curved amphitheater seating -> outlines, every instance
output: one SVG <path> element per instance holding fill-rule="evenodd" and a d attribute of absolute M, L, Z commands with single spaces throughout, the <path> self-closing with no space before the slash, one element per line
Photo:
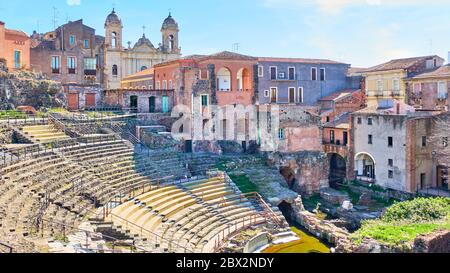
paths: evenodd
<path fill-rule="evenodd" d="M 242 226 L 242 221 L 246 220 L 248 224 L 251 220 L 259 223 L 265 220 L 246 198 L 241 198 L 240 193 L 234 191 L 235 188 L 218 178 L 210 178 L 181 184 L 174 186 L 165 186 L 129 200 L 113 210 L 111 216 L 111 220 L 116 227 L 136 237 L 152 241 L 156 238 L 165 238 L 156 241 L 162 250 L 172 252 L 211 252 L 214 245 L 214 238 L 230 227 Z"/>

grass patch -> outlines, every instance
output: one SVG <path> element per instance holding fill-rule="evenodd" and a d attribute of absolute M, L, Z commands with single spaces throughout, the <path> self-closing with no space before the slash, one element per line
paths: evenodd
<path fill-rule="evenodd" d="M 258 192 L 259 190 L 257 186 L 251 182 L 249 178 L 245 175 L 230 175 L 230 177 L 232 180 L 241 191 L 243 193 Z"/>
<path fill-rule="evenodd" d="M 3 110 L 5 111 L 0 111 L 0 119 L 4 120 L 7 119 L 23 119 L 27 118 L 27 115 L 25 113 L 15 110 Z"/>
<path fill-rule="evenodd" d="M 396 203 L 388 208 L 386 212 L 380 219 L 363 221 L 361 229 L 354 233 L 352 237 L 357 243 L 361 243 L 364 238 L 371 238 L 389 245 L 397 245 L 412 242 L 418 235 L 425 235 L 443 229 L 450 230 L 450 198 L 418 198 L 413 200 Z"/>

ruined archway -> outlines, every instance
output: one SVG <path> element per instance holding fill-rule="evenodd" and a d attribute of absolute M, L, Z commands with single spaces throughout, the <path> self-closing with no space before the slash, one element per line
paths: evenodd
<path fill-rule="evenodd" d="M 292 206 L 293 205 L 285 201 L 282 201 L 278 206 L 279 209 L 282 213 L 285 218 L 288 222 L 288 223 L 292 223 L 294 214 L 293 216 L 294 211 Z"/>
<path fill-rule="evenodd" d="M 296 180 L 296 176 L 295 172 L 291 167 L 287 166 L 285 167 L 281 167 L 280 169 L 280 173 L 285 179 L 290 189 L 292 189 L 295 184 Z"/>
<path fill-rule="evenodd" d="M 329 169 L 330 167 L 329 175 L 329 179 L 330 187 L 334 188 L 338 188 L 338 185 L 343 183 L 346 177 L 347 167 L 347 163 L 345 159 L 341 155 L 334 153 L 328 155 L 329 159 Z"/>

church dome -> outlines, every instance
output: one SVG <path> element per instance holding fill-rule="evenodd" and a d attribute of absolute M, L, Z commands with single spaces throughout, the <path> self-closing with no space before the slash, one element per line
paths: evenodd
<path fill-rule="evenodd" d="M 164 20 L 162 27 L 162 29 L 174 28 L 178 28 L 178 24 L 177 23 L 171 15 L 169 12 L 169 16 Z"/>
<path fill-rule="evenodd" d="M 114 8 L 113 11 L 107 16 L 106 20 L 105 25 L 112 24 L 121 24 L 121 20 L 117 14 L 116 13 Z"/>
<path fill-rule="evenodd" d="M 134 46 L 134 47 L 138 47 L 145 44 L 152 48 L 154 48 L 153 44 L 151 42 L 148 38 L 147 39 L 144 33 L 143 35 Z"/>

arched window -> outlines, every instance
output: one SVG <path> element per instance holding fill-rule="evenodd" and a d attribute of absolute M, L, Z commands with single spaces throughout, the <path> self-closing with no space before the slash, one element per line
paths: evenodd
<path fill-rule="evenodd" d="M 118 66 L 117 65 L 113 65 L 112 68 L 112 74 L 113 76 L 117 76 L 118 74 Z"/>
<path fill-rule="evenodd" d="M 169 35 L 169 49 L 171 52 L 174 48 L 174 37 L 173 35 Z"/>
<path fill-rule="evenodd" d="M 238 90 L 241 91 L 246 90 L 250 90 L 251 88 L 250 74 L 248 70 L 249 69 L 243 68 L 239 70 L 237 76 L 237 82 Z"/>
<path fill-rule="evenodd" d="M 141 69 L 141 71 L 143 71 L 149 68 L 146 67 L 148 66 L 142 66 Z"/>
<path fill-rule="evenodd" d="M 112 39 L 111 44 L 112 48 L 117 48 L 118 41 L 117 40 L 117 34 L 116 32 L 112 32 Z"/>
<path fill-rule="evenodd" d="M 217 78 L 217 87 L 219 91 L 230 91 L 231 89 L 231 73 L 229 69 L 227 68 L 222 68 L 218 71 Z"/>

